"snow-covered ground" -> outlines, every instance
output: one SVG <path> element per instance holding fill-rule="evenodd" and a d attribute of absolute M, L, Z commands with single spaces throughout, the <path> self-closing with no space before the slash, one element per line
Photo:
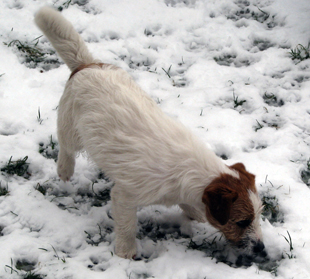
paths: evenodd
<path fill-rule="evenodd" d="M 178 279 L 265 278 L 310 278 L 310 192 L 308 180 L 310 176 L 310 60 L 291 59 L 289 52 L 299 44 L 307 48 L 310 40 L 310 0 L 75 0 L 64 1 L 1 0 L 0 5 L 0 184 L 0 278 L 118 278 L 174 278 Z M 54 52 L 50 44 L 33 23 L 34 13 L 44 5 L 52 5 L 63 10 L 64 16 L 72 22 L 96 58 L 126 69 L 166 113 L 184 123 L 229 164 L 242 161 L 250 172 L 255 173 L 257 186 L 266 208 L 261 223 L 269 259 L 246 266 L 236 264 L 236 257 L 218 232 L 207 224 L 189 222 L 183 218 L 178 207 L 151 206 L 139 209 L 138 240 L 140 261 L 122 259 L 114 255 L 114 238 L 109 191 L 113 184 L 83 154 L 78 158 L 75 174 L 69 183 L 62 183 L 56 175 L 57 142 L 56 129 L 57 105 L 70 71 Z"/>

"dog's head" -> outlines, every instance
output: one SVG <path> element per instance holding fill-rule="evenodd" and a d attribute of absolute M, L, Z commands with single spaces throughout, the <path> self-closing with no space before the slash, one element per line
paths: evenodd
<path fill-rule="evenodd" d="M 228 241 L 248 255 L 265 254 L 264 247 L 262 240 L 262 234 L 259 221 L 262 208 L 261 200 L 259 199 L 255 185 L 255 176 L 247 171 L 242 163 L 237 163 L 229 168 L 235 171 L 236 176 L 229 174 L 223 174 L 214 180 L 205 188 L 202 200 L 206 207 L 206 216 L 210 224 L 221 231 Z"/>

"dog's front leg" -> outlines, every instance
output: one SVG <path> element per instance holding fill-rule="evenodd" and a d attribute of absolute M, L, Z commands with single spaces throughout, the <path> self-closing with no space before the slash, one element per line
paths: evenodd
<path fill-rule="evenodd" d="M 60 146 L 60 150 L 58 155 L 57 170 L 59 177 L 64 181 L 68 181 L 73 174 L 74 173 L 75 159 L 75 155 L 76 154 L 67 152 L 64 148 Z"/>
<path fill-rule="evenodd" d="M 119 256 L 127 259 L 131 259 L 135 257 L 137 252 L 136 243 L 137 207 L 131 207 L 128 202 L 129 198 L 117 189 L 117 185 L 115 185 L 112 190 L 111 194 L 112 198 L 112 213 L 115 225 L 115 232 L 116 236 L 115 241 L 115 253 Z"/>

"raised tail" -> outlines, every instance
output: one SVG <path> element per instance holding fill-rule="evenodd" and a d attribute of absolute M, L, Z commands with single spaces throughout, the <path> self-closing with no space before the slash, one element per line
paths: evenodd
<path fill-rule="evenodd" d="M 73 71 L 83 64 L 88 64 L 92 63 L 97 62 L 92 56 L 89 52 L 86 45 L 80 36 L 75 30 L 70 22 L 65 19 L 61 14 L 52 8 L 48 7 L 44 7 L 39 10 L 35 16 L 35 21 L 38 27 L 42 30 L 45 35 L 49 40 L 60 56 L 65 62 L 72 72 Z"/>

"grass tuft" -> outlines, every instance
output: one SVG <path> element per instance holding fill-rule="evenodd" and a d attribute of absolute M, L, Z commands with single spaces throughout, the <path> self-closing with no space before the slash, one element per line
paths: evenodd
<path fill-rule="evenodd" d="M 17 270 L 13 268 L 13 260 L 11 257 L 11 265 L 5 265 L 5 268 L 8 268 L 10 270 L 10 274 L 13 274 L 14 272 L 18 274 L 18 271 Z"/>
<path fill-rule="evenodd" d="M 254 127 L 255 132 L 256 132 L 264 127 L 257 119 L 256 121 L 258 125 L 259 126 Z"/>
<path fill-rule="evenodd" d="M 29 156 L 25 156 L 23 159 L 15 160 L 17 161 L 12 161 L 12 156 L 11 156 L 6 166 L 2 167 L 1 170 L 1 171 L 6 173 L 10 175 L 15 175 L 21 176 L 25 178 L 29 178 L 31 174 L 28 171 L 29 163 L 27 163 L 28 157 Z"/>
<path fill-rule="evenodd" d="M 170 73 L 172 65 L 169 65 L 171 66 L 167 69 L 169 70 L 165 70 L 163 67 L 162 69 L 169 78 L 170 80 L 171 78 L 171 77 Z"/>
<path fill-rule="evenodd" d="M 5 187 L 2 187 L 1 185 L 1 181 L 0 183 L 0 196 L 5 196 L 9 194 L 8 187 L 9 186 Z"/>
<path fill-rule="evenodd" d="M 24 41 L 26 42 L 22 42 L 22 41 L 17 39 L 12 41 L 8 43 L 4 42 L 5 45 L 9 47 L 16 48 L 17 50 L 21 55 L 24 61 L 22 62 L 26 63 L 26 66 L 30 68 L 36 68 L 39 63 L 41 65 L 43 69 L 47 70 L 53 67 L 54 69 L 60 63 L 57 58 L 58 57 L 50 57 L 55 54 L 55 50 L 42 50 L 42 49 L 38 47 L 39 39 L 43 36 L 39 36 L 30 42 Z M 49 65 L 42 65 L 44 64 L 51 64 Z"/>
<path fill-rule="evenodd" d="M 66 10 L 70 5 L 71 3 L 72 5 L 72 0 L 68 0 L 66 1 L 56 9 L 58 9 L 58 11 L 62 11 L 65 7 Z"/>
<path fill-rule="evenodd" d="M 108 204 L 106 203 L 111 200 L 110 192 L 111 190 L 110 188 L 106 188 L 97 192 L 97 193 L 95 192 L 94 187 L 95 182 L 93 182 L 92 185 L 92 191 L 94 196 L 94 200 L 92 205 L 96 207 L 100 207 L 104 204 Z M 105 177 L 104 179 L 106 179 Z"/>
<path fill-rule="evenodd" d="M 17 39 L 12 41 L 8 43 L 3 43 L 9 47 L 13 47 L 15 46 L 18 50 L 19 52 L 23 53 L 26 59 L 26 62 L 31 62 L 38 63 L 43 61 L 47 53 L 43 52 L 38 46 L 39 40 L 42 36 L 36 38 L 31 42 L 30 43 L 26 42 L 21 42 L 21 41 Z"/>
<path fill-rule="evenodd" d="M 230 66 L 235 60 L 237 56 L 234 54 L 224 53 L 226 54 L 223 54 L 219 56 L 213 57 L 214 61 L 218 64 L 222 66 Z"/>
<path fill-rule="evenodd" d="M 238 96 L 237 96 L 233 93 L 234 108 L 239 107 L 237 106 L 241 106 L 247 101 L 245 100 L 238 100 Z"/>
<path fill-rule="evenodd" d="M 31 271 L 29 272 L 28 272 L 21 278 L 26 279 L 42 279 L 46 277 L 45 275 L 36 274 Z"/>
<path fill-rule="evenodd" d="M 55 248 L 51 245 L 52 248 L 55 254 L 54 256 L 59 260 L 60 260 L 64 263 L 66 263 L 66 260 L 64 255 L 61 259 L 59 256 Z"/>
<path fill-rule="evenodd" d="M 81 6 L 87 5 L 86 4 L 90 1 L 88 0 L 66 0 L 66 1 L 61 4 L 61 5 L 57 7 L 58 11 L 62 11 L 64 9 L 68 9 L 70 5 L 78 4 L 76 5 Z M 59 0 L 53 2 L 55 2 L 55 5 L 58 1 Z"/>
<path fill-rule="evenodd" d="M 272 93 L 268 94 L 266 91 L 263 97 L 264 101 L 264 102 L 271 106 L 280 107 L 284 105 L 284 101 L 281 99 L 278 100 L 277 96 L 276 95 Z"/>
<path fill-rule="evenodd" d="M 308 161 L 307 160 L 307 165 L 306 169 L 302 170 L 301 173 L 301 178 L 304 183 L 308 186 L 310 187 L 310 157 Z"/>
<path fill-rule="evenodd" d="M 46 277 L 45 275 L 42 275 L 34 273 L 33 271 L 35 264 L 36 263 L 31 263 L 27 261 L 23 260 L 22 261 L 18 260 L 14 266 L 13 260 L 11 257 L 11 265 L 5 265 L 5 268 L 7 268 L 10 270 L 10 274 L 16 273 L 17 275 L 18 273 L 19 278 L 26 279 L 42 279 Z"/>
<path fill-rule="evenodd" d="M 58 144 L 58 142 L 53 139 L 52 135 L 51 134 L 49 141 L 50 142 L 46 144 L 42 142 L 40 143 L 39 144 L 39 153 L 43 156 L 48 159 L 54 159 L 54 161 L 57 161 L 59 149 Z"/>
<path fill-rule="evenodd" d="M 16 262 L 15 266 L 17 270 L 22 271 L 30 272 L 31 271 L 35 269 L 36 263 L 36 262 L 29 261 L 25 259 L 18 259 Z"/>
<path fill-rule="evenodd" d="M 203 242 L 198 244 L 191 239 L 187 247 L 190 249 L 202 251 L 211 251 L 211 255 L 218 251 L 219 250 L 216 239 L 217 239 L 217 236 L 215 236 L 211 241 L 203 240 Z"/>
<path fill-rule="evenodd" d="M 267 219 L 271 223 L 283 223 L 284 221 L 284 217 L 283 212 L 280 211 L 279 203 L 278 199 L 275 195 L 270 193 L 270 189 L 278 190 L 279 189 L 284 185 L 276 186 L 269 180 L 268 179 L 268 174 L 265 179 L 265 184 L 266 186 L 267 182 L 271 185 L 268 188 L 267 192 L 261 194 L 261 198 L 263 206 L 262 217 L 263 219 Z"/>
<path fill-rule="evenodd" d="M 280 211 L 277 197 L 275 196 L 268 195 L 264 195 L 262 198 L 262 202 L 264 207 L 262 214 L 263 215 L 263 219 L 269 219 L 267 220 L 271 223 L 275 223 L 278 222 L 283 223 L 283 215 Z"/>
<path fill-rule="evenodd" d="M 309 42 L 307 47 L 303 46 L 302 44 L 298 44 L 295 48 L 296 49 L 291 49 L 291 52 L 290 50 L 289 54 L 292 60 L 299 60 L 299 62 L 303 61 L 310 58 L 310 42 Z"/>
<path fill-rule="evenodd" d="M 291 259 L 296 258 L 296 256 L 292 253 L 293 249 L 293 244 L 291 236 L 289 232 L 287 230 L 288 237 L 287 237 L 283 235 L 282 235 L 289 245 L 290 253 L 291 254 L 286 253 L 286 254 L 290 260 Z"/>
<path fill-rule="evenodd" d="M 39 183 L 37 183 L 37 187 L 36 185 L 35 190 L 36 190 L 43 194 L 44 195 L 45 195 L 47 191 L 46 187 L 43 186 Z"/>
<path fill-rule="evenodd" d="M 290 238 L 288 238 L 284 236 L 283 236 L 288 243 L 290 248 L 290 251 L 294 250 L 293 249 L 293 245 L 291 237 L 288 231 L 287 230 L 288 237 Z"/>
<path fill-rule="evenodd" d="M 41 117 L 40 107 L 38 109 L 38 113 L 37 120 L 41 126 L 41 123 L 42 125 L 43 119 Z"/>

